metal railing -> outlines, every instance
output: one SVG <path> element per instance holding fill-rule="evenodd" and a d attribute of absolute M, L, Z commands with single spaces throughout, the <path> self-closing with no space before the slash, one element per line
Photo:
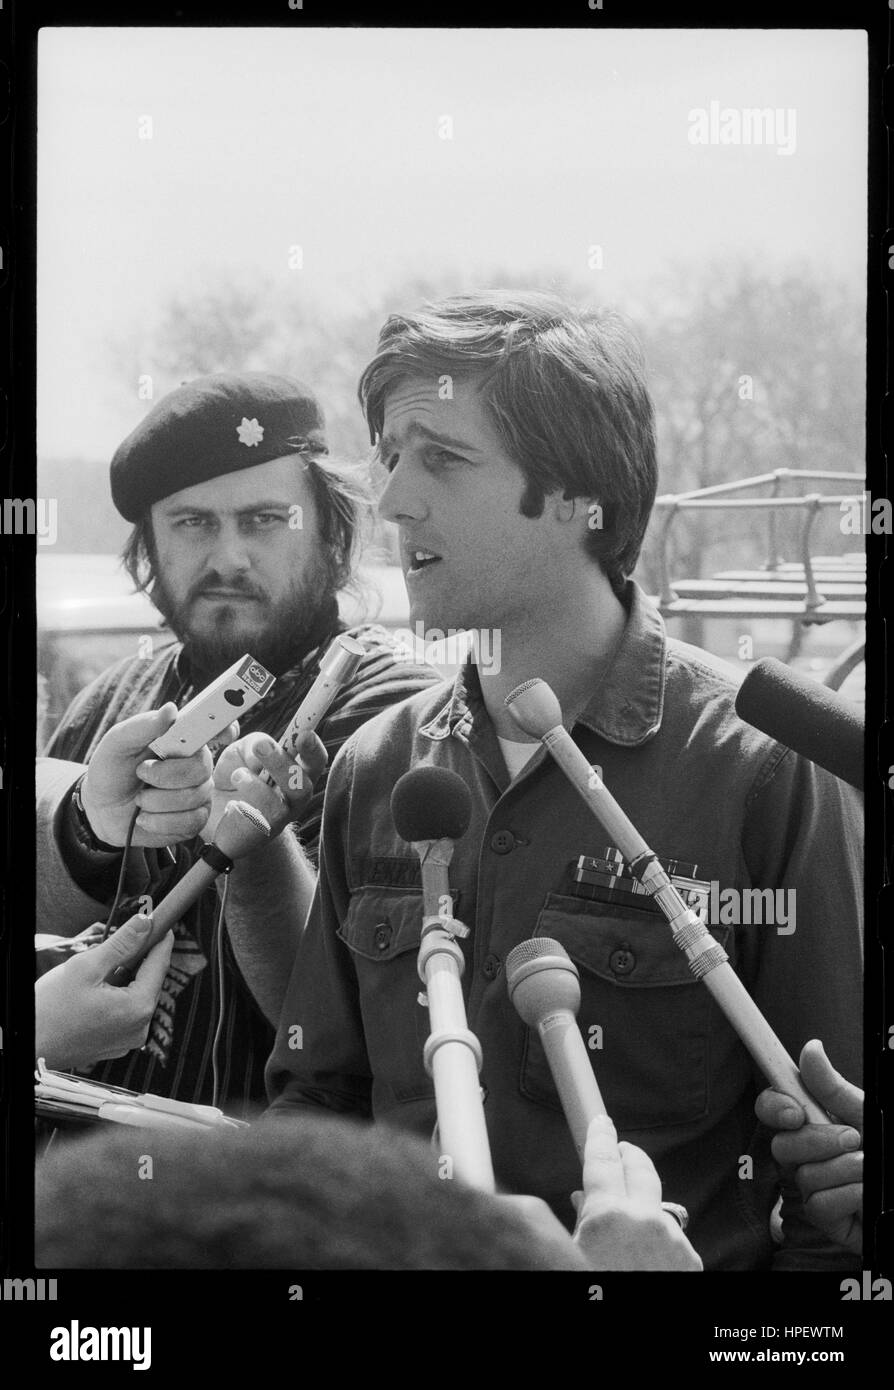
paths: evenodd
<path fill-rule="evenodd" d="M 659 536 L 660 593 L 657 604 L 665 617 L 773 618 L 793 621 L 788 660 L 795 659 L 805 627 L 841 619 L 853 622 L 865 618 L 865 571 L 863 554 L 815 557 L 810 550 L 815 521 L 822 510 L 862 501 L 865 491 L 865 476 L 850 471 L 779 469 L 749 478 L 657 498 L 655 507 L 666 513 Z M 669 553 L 673 524 L 683 511 L 767 512 L 767 557 L 759 570 L 724 571 L 710 580 L 671 580 Z M 800 563 L 786 562 L 780 553 L 777 520 L 780 512 L 800 510 L 805 514 L 798 542 Z M 851 644 L 827 674 L 825 683 L 836 690 L 864 657 L 865 644 L 863 638 Z M 782 485 L 788 480 L 858 484 L 860 493 L 811 492 L 801 496 L 780 496 Z M 731 495 L 769 486 L 770 496 L 744 497 Z"/>
<path fill-rule="evenodd" d="M 668 554 L 671 529 L 680 512 L 712 510 L 766 510 L 768 514 L 768 549 L 767 560 L 758 575 L 778 572 L 784 561 L 779 553 L 776 521 L 778 512 L 802 509 L 805 513 L 799 546 L 806 590 L 805 613 L 825 607 L 828 601 L 817 585 L 810 546 L 811 534 L 817 516 L 822 509 L 860 500 L 861 495 L 812 493 L 798 497 L 779 496 L 780 486 L 789 479 L 801 479 L 864 483 L 864 475 L 848 472 L 781 468 L 752 478 L 659 497 L 655 504 L 656 510 L 667 512 L 659 538 L 659 559 L 661 579 L 660 602 L 663 608 L 679 601 L 671 580 Z M 772 494 L 767 497 L 731 498 L 729 494 L 768 485 L 772 485 Z M 717 608 L 718 615 L 725 610 Z"/>

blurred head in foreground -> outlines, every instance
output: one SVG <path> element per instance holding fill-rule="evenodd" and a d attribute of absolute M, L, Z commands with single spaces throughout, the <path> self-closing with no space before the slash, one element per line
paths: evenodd
<path fill-rule="evenodd" d="M 304 1116 L 261 1123 L 245 1131 L 139 1131 L 112 1125 L 52 1149 L 37 1172 L 35 1260 L 39 1268 L 201 1269 L 264 1268 L 359 1270 L 577 1269 L 565 1239 L 534 1231 L 526 1219 L 495 1198 L 438 1178 L 435 1158 L 429 1145 L 383 1126 L 367 1127 L 328 1117 Z"/>

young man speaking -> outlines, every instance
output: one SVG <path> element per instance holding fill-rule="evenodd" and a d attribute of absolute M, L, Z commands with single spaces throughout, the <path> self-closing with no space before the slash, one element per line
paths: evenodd
<path fill-rule="evenodd" d="M 449 870 L 455 916 L 472 930 L 464 942 L 467 1022 L 482 1044 L 486 1119 L 497 1179 L 505 1190 L 543 1197 L 569 1226 L 580 1168 L 541 1046 L 508 1000 L 504 966 L 511 947 L 538 934 L 562 941 L 581 973 L 580 1021 L 607 1108 L 621 1136 L 648 1151 L 669 1199 L 689 1209 L 689 1236 L 708 1269 L 837 1268 L 854 1260 L 805 1221 L 796 1185 L 777 1171 L 753 1107 L 764 1080 L 646 897 L 634 906 L 578 878 L 580 857 L 603 857 L 606 837 L 545 749 L 522 734 L 504 707 L 504 697 L 523 681 L 540 676 L 554 689 L 575 742 L 657 855 L 695 865 L 698 878 L 729 888 L 791 889 L 797 896 L 797 930 L 783 935 L 772 926 L 710 924 L 752 996 L 794 1057 L 808 1037 L 822 1037 L 834 1065 L 855 1082 L 860 1071 L 860 805 L 851 789 L 744 724 L 733 711 L 737 674 L 707 653 L 667 637 L 662 618 L 631 579 L 657 488 L 653 415 L 638 348 L 615 316 L 578 313 L 548 296 L 460 297 L 386 322 L 359 391 L 385 476 L 380 512 L 398 526 L 413 623 L 500 632 L 500 669 L 469 661 L 452 685 L 426 690 L 378 715 L 349 738 L 332 765 L 326 794 L 318 885 L 290 983 L 267 1079 L 274 1115 L 310 1105 L 382 1120 L 428 1136 L 437 1116 L 422 1053 L 429 1026 L 416 970 L 422 915 L 418 857 L 394 829 L 388 803 L 395 780 L 411 766 L 431 764 L 459 772 L 472 791 L 473 817 Z M 784 1238 L 774 1244 L 769 1218 L 782 1186 Z"/>

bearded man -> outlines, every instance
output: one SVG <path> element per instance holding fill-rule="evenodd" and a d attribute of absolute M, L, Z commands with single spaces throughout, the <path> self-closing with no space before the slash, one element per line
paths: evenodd
<path fill-rule="evenodd" d="M 212 889 L 178 923 L 170 966 L 143 1050 L 97 1068 L 93 1079 L 198 1103 L 214 1102 L 233 1115 L 249 1115 L 263 1099 L 263 1072 L 303 915 L 313 894 L 326 765 L 352 731 L 385 707 L 441 680 L 434 668 L 408 663 L 405 650 L 378 625 L 347 628 L 339 616 L 337 593 L 349 583 L 367 496 L 364 486 L 328 458 L 322 410 L 310 389 L 286 377 L 256 373 L 211 375 L 183 385 L 159 401 L 119 447 L 111 463 L 112 501 L 133 527 L 122 556 L 138 588 L 146 591 L 178 640 L 154 654 L 129 656 L 102 674 L 74 699 L 46 752 L 69 763 L 66 777 L 54 779 L 56 801 L 38 820 L 51 828 L 38 847 L 38 896 L 66 894 L 72 933 L 106 915 L 121 879 L 117 921 L 123 921 L 147 897 L 156 903 L 192 863 L 201 842 L 183 839 L 183 816 L 193 812 L 193 836 L 206 824 L 209 808 L 194 786 L 173 791 L 180 822 L 169 824 L 175 760 L 155 760 L 145 748 L 133 748 L 134 785 L 125 799 L 89 762 L 105 732 L 138 714 L 159 711 L 159 732 L 185 703 L 247 651 L 278 678 L 274 690 L 242 719 L 240 732 L 281 736 L 319 671 L 320 659 L 337 634 L 348 631 L 366 652 L 352 680 L 341 689 L 301 762 L 313 786 L 290 796 L 286 755 L 261 742 L 280 790 L 270 788 L 285 821 L 295 814 L 301 882 L 294 934 L 254 927 L 251 940 L 215 931 L 219 900 Z M 135 803 L 140 809 L 123 869 L 122 852 Z"/>

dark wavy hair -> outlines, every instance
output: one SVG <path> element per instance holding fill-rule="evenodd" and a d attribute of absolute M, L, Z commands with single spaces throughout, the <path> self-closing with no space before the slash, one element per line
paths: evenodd
<path fill-rule="evenodd" d="M 365 468 L 345 463 L 321 452 L 295 452 L 296 463 L 307 471 L 318 515 L 322 553 L 330 592 L 350 591 L 365 599 L 366 591 L 356 577 L 356 561 L 369 532 L 373 513 L 373 494 Z M 150 514 L 148 510 L 135 524 L 121 552 L 121 559 L 137 590 L 146 593 L 151 599 L 157 578 L 157 556 Z"/>
<path fill-rule="evenodd" d="M 362 1125 L 333 1115 L 308 1113 L 296 1120 L 281 1112 L 275 1120 L 262 1119 L 245 1130 L 153 1131 L 150 1149 L 159 1179 L 136 1184 L 132 1177 L 147 1148 L 146 1132 L 114 1124 L 50 1149 L 37 1167 L 35 1201 L 35 1260 L 38 1268 L 148 1269 L 423 1270 L 579 1270 L 568 1239 L 560 1232 L 542 1231 L 498 1196 L 439 1178 L 437 1158 L 425 1141 L 386 1125 Z"/>
<path fill-rule="evenodd" d="M 587 530 L 586 547 L 618 591 L 636 565 L 657 489 L 657 471 L 654 414 L 646 384 L 644 359 L 637 340 L 623 318 L 614 311 L 578 311 L 550 293 L 495 291 L 456 296 L 426 305 L 417 313 L 389 316 L 380 333 L 376 353 L 361 375 L 358 392 L 373 444 L 381 435 L 386 397 L 409 376 L 447 376 L 473 381 L 506 452 L 521 467 L 527 482 L 519 509 L 525 517 L 541 516 L 547 492 L 563 489 L 566 498 L 588 498 L 602 506 L 602 529 Z"/>

